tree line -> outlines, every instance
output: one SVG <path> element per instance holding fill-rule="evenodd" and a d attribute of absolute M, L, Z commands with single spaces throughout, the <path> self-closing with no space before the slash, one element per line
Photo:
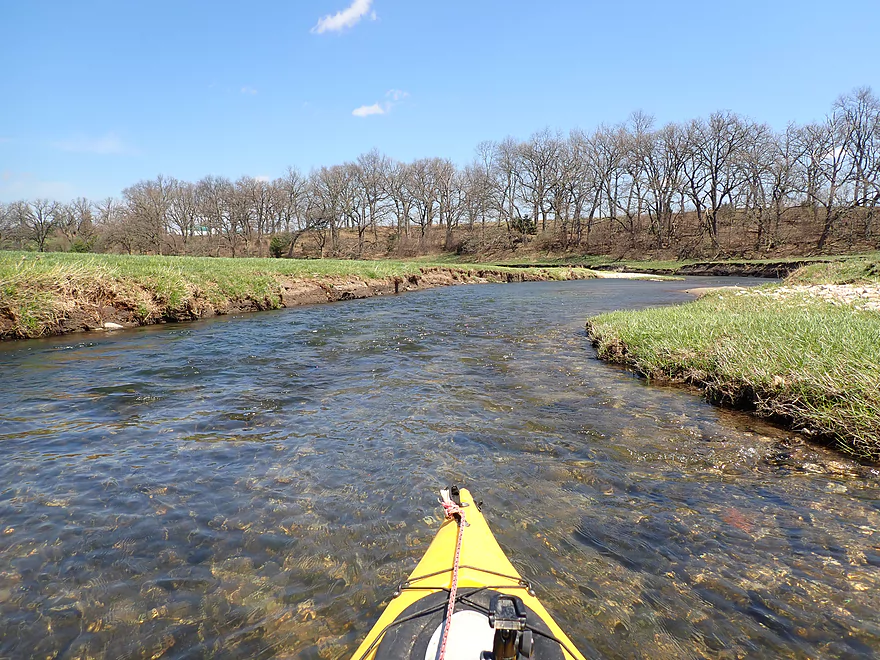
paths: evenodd
<path fill-rule="evenodd" d="M 866 87 L 839 97 L 823 120 L 805 125 L 789 124 L 782 132 L 727 110 L 686 122 L 656 127 L 652 117 L 636 111 L 622 124 L 561 133 L 543 129 L 524 141 L 511 138 L 477 144 L 473 161 L 462 168 L 439 156 L 400 163 L 374 150 L 344 164 L 322 167 L 305 174 L 292 167 L 275 181 L 247 176 L 234 180 L 214 175 L 192 183 L 164 176 L 138 182 L 122 191 L 121 197 L 94 201 L 80 198 L 66 204 L 42 198 L 0 204 L 0 248 L 226 256 L 364 256 L 411 255 L 440 250 L 477 254 L 511 251 L 525 245 L 562 252 L 651 254 L 681 257 L 771 254 L 794 250 L 815 252 L 880 246 L 880 100 Z"/>

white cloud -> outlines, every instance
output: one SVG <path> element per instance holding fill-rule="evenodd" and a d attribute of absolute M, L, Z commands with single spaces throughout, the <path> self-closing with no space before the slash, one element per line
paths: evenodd
<path fill-rule="evenodd" d="M 376 20 L 376 15 L 374 11 L 370 12 L 372 0 L 353 0 L 352 4 L 345 9 L 340 11 L 335 14 L 324 16 L 318 22 L 311 30 L 312 33 L 321 34 L 327 32 L 340 31 L 346 28 L 350 28 L 357 24 L 363 17 L 369 14 L 372 20 Z"/>
<path fill-rule="evenodd" d="M 82 134 L 78 134 L 68 139 L 52 142 L 51 144 L 54 148 L 71 152 L 101 154 L 101 155 L 130 153 L 132 150 L 124 144 L 120 137 L 112 132 L 99 137 L 92 137 Z"/>
<path fill-rule="evenodd" d="M 261 182 L 267 182 L 271 181 L 271 178 L 267 175 L 258 175 L 254 177 L 255 180 Z"/>
<path fill-rule="evenodd" d="M 366 117 L 372 115 L 382 115 L 388 111 L 378 103 L 373 103 L 375 104 L 361 106 L 352 111 L 352 115 L 359 117 Z"/>
<path fill-rule="evenodd" d="M 242 94 L 251 95 L 256 95 L 258 91 L 254 88 L 247 86 L 243 86 L 240 91 Z"/>
<path fill-rule="evenodd" d="M 381 103 L 375 103 L 371 105 L 367 105 L 361 106 L 352 111 L 352 115 L 359 117 L 366 117 L 372 115 L 381 115 L 389 113 L 394 106 L 402 100 L 408 97 L 409 93 L 403 90 L 391 89 L 385 95 L 387 100 Z"/>

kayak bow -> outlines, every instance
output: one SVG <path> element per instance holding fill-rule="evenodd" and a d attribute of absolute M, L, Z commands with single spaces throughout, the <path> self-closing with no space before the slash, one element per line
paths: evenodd
<path fill-rule="evenodd" d="M 353 656 L 353 660 L 417 659 L 434 660 L 441 657 L 440 648 L 444 646 L 446 660 L 464 660 L 533 658 L 537 660 L 585 660 L 534 594 L 529 583 L 520 576 L 500 547 L 468 490 L 454 488 L 440 492 L 447 516 L 425 554 L 407 580 L 400 585 L 394 597 Z M 446 617 L 451 593 L 455 593 L 454 612 L 446 627 Z M 457 568 L 454 561 L 457 553 L 460 557 Z M 460 553 L 455 552 L 460 541 Z"/>

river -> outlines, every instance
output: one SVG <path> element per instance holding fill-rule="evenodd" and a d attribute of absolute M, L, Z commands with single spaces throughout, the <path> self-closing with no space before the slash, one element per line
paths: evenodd
<path fill-rule="evenodd" d="M 720 279 L 692 278 L 686 282 L 591 281 L 465 286 L 100 335 L 72 336 L 0 345 L 0 657 L 123 658 L 346 658 L 369 629 L 398 581 L 411 570 L 438 528 L 437 488 L 452 482 L 471 488 L 503 548 L 585 655 L 600 658 L 869 658 L 880 642 L 880 473 L 742 413 L 710 406 L 689 389 L 651 385 L 597 359 L 583 329 L 586 318 L 604 311 L 685 301 L 685 288 L 718 284 Z"/>

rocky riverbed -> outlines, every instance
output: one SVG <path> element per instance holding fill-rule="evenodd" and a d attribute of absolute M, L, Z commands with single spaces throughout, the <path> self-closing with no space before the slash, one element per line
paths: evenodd
<path fill-rule="evenodd" d="M 743 291 L 741 295 L 765 295 L 779 299 L 805 295 L 835 304 L 846 304 L 853 305 L 856 309 L 876 311 L 880 311 L 880 285 L 874 284 L 823 284 L 819 285 L 787 285 L 770 290 L 756 289 L 749 291 Z"/>
<path fill-rule="evenodd" d="M 851 305 L 857 310 L 880 311 L 880 284 L 820 284 L 818 285 L 785 285 L 773 288 L 711 287 L 690 288 L 688 292 L 698 296 L 702 296 L 715 291 L 733 290 L 736 295 L 763 296 L 778 300 L 784 300 L 800 296 L 842 305 Z"/>

